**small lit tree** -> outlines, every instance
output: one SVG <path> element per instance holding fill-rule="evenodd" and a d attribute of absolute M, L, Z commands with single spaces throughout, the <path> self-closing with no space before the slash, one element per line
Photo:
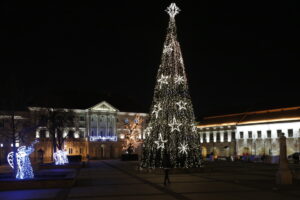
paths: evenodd
<path fill-rule="evenodd" d="M 124 123 L 124 127 L 123 131 L 124 137 L 124 142 L 122 147 L 124 151 L 130 154 L 136 151 L 134 150 L 138 147 L 141 142 L 141 138 L 140 136 L 142 127 L 143 119 L 139 114 L 136 114 L 132 120 L 126 120 Z"/>

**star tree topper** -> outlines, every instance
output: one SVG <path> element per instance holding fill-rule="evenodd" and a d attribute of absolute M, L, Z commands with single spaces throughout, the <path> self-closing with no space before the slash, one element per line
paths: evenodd
<path fill-rule="evenodd" d="M 171 3 L 169 7 L 167 7 L 166 11 L 172 19 L 173 18 L 180 12 L 180 10 L 176 5 L 175 3 Z"/>
<path fill-rule="evenodd" d="M 159 137 L 157 141 L 154 141 L 157 145 L 158 150 L 159 148 L 164 149 L 164 145 L 167 141 L 168 140 L 164 140 L 163 141 L 162 136 L 160 132 Z"/>
<path fill-rule="evenodd" d="M 173 132 L 175 130 L 180 131 L 179 127 L 183 124 L 179 123 L 177 123 L 176 119 L 174 116 L 173 119 L 172 123 L 168 124 L 171 128 L 171 132 Z"/>
<path fill-rule="evenodd" d="M 187 154 L 187 150 L 189 149 L 188 146 L 188 144 L 187 144 L 184 142 L 179 144 L 181 145 L 178 147 L 179 151 L 179 153 L 186 154 Z"/>

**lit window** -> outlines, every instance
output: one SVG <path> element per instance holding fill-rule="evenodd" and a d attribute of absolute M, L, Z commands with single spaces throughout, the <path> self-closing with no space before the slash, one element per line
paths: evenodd
<path fill-rule="evenodd" d="M 127 124 L 129 123 L 129 121 L 127 117 L 124 122 Z"/>

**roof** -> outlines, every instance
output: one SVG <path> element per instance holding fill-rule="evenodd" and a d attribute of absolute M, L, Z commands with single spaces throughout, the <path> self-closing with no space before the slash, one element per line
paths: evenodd
<path fill-rule="evenodd" d="M 260 111 L 246 112 L 234 114 L 223 115 L 206 117 L 200 122 L 198 126 L 199 128 L 203 127 L 207 127 L 233 125 L 255 124 L 260 123 L 268 123 L 284 121 L 291 121 L 300 120 L 300 106 L 296 107 L 282 108 L 276 109 L 262 110 Z"/>

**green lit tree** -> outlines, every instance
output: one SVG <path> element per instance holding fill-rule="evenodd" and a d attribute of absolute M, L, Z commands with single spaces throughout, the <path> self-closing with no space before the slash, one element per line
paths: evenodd
<path fill-rule="evenodd" d="M 145 130 L 145 138 L 143 146 L 143 152 L 141 162 L 141 167 L 148 168 L 158 168 L 163 167 L 164 158 L 168 158 L 172 167 L 179 168 L 200 167 L 200 140 L 194 124 L 195 120 L 192 103 L 190 98 L 183 60 L 179 43 L 177 39 L 175 19 L 175 15 L 181 10 L 173 2 L 166 10 L 170 16 L 166 39 L 164 45 L 161 61 L 157 76 L 157 81 L 154 92 L 154 96 L 151 108 L 148 126 Z"/>

